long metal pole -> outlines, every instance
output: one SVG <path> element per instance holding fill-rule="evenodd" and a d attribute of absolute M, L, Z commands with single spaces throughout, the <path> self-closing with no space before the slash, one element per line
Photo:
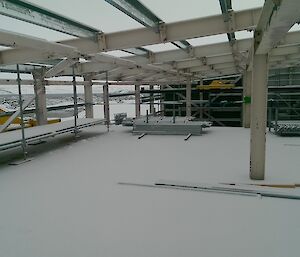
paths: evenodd
<path fill-rule="evenodd" d="M 106 82 L 104 86 L 103 86 L 104 108 L 104 115 L 106 120 L 107 130 L 108 131 L 109 131 L 110 121 L 110 117 L 109 102 L 109 98 L 108 81 L 108 72 L 106 72 Z"/>
<path fill-rule="evenodd" d="M 22 148 L 24 160 L 25 160 L 27 156 L 26 147 L 25 131 L 23 110 L 22 92 L 21 91 L 21 82 L 19 66 L 17 63 L 17 78 L 18 88 L 19 100 L 20 112 L 21 124 L 22 142 Z"/>
<path fill-rule="evenodd" d="M 140 118 L 141 115 L 140 106 L 141 101 L 140 96 L 140 85 L 138 82 L 135 86 L 135 116 L 136 118 Z"/>
<path fill-rule="evenodd" d="M 75 71 L 75 67 L 74 66 L 76 65 L 73 65 L 72 68 L 73 82 L 72 80 L 73 84 L 73 93 L 74 109 L 74 133 L 76 138 L 78 135 L 77 121 L 78 117 L 78 113 L 77 96 L 76 79 Z"/>

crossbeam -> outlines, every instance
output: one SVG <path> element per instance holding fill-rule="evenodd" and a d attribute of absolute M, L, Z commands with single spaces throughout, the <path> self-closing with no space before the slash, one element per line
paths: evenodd
<path fill-rule="evenodd" d="M 255 43 L 254 48 L 255 54 L 267 54 L 270 50 L 278 45 L 281 40 L 289 30 L 295 23 L 300 21 L 300 1 L 296 0 L 286 0 L 282 1 L 266 0 L 259 21 L 255 30 Z"/>
<path fill-rule="evenodd" d="M 61 41 L 60 43 L 77 48 L 82 54 L 89 54 L 96 53 L 100 51 L 106 51 L 117 50 L 154 44 L 177 41 L 206 36 L 227 33 L 228 29 L 224 24 L 222 15 L 216 15 L 207 17 L 165 24 L 166 32 L 166 37 L 162 40 L 158 33 L 154 33 L 151 28 L 142 28 L 125 31 L 103 34 L 99 35 L 98 39 L 94 41 L 88 39 L 82 38 Z M 25 63 L 29 61 L 42 60 L 47 60 L 53 58 L 57 58 L 57 56 L 51 57 L 43 53 L 32 50 L 22 48 L 22 49 L 5 50 L 0 52 L 0 64 L 8 64 Z M 256 8 L 243 11 L 235 12 L 236 31 L 251 29 L 256 26 L 261 10 L 260 8 Z"/>

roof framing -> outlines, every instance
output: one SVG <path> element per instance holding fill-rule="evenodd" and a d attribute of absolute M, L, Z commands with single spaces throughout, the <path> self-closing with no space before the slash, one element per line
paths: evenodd
<path fill-rule="evenodd" d="M 72 39 L 59 42 L 59 43 L 77 48 L 82 54 L 88 54 L 106 51 L 127 49 L 125 48 L 140 47 L 146 45 L 155 44 L 165 42 L 179 41 L 181 40 L 219 34 L 227 33 L 228 29 L 224 24 L 222 14 L 213 16 L 165 24 L 166 37 L 162 38 L 150 28 L 143 28 L 105 34 L 98 34 L 97 40 L 91 40 L 84 38 Z M 28 49 L 21 48 L 19 49 L 13 49 L 5 50 L 0 52 L 0 64 L 8 64 L 25 63 L 31 61 L 47 60 L 54 58 L 61 58 L 66 56 L 53 55 Z M 260 8 L 257 8 L 235 13 L 236 31 L 252 29 L 256 26 L 261 10 Z"/>
<path fill-rule="evenodd" d="M 83 24 L 51 11 L 32 4 L 28 2 L 19 0 L 0 0 L 0 14 L 17 19 L 23 21 L 27 22 L 63 33 L 78 37 L 95 37 L 97 33 L 102 32 L 90 26 L 87 26 Z"/>
<path fill-rule="evenodd" d="M 236 40 L 234 32 L 244 30 L 255 30 L 255 54 L 269 53 L 269 67 L 287 67 L 300 64 L 299 58 L 300 32 L 287 32 L 294 23 L 298 21 L 300 15 L 299 0 L 276 1 L 266 0 L 263 9 L 257 8 L 236 12 L 232 11 L 231 0 L 219 0 L 223 14 L 166 24 L 139 1 L 127 0 L 106 0 L 146 27 L 132 30 L 116 32 L 107 34 L 76 22 L 36 6 L 32 5 L 28 7 L 24 1 L 6 0 L 0 0 L 0 12 L 10 4 L 20 4 L 23 10 L 32 11 L 36 23 L 41 26 L 48 27 L 44 24 L 39 22 L 39 16 L 34 16 L 38 13 L 47 17 L 46 22 L 55 17 L 80 30 L 84 28 L 93 34 L 92 38 L 83 37 L 59 42 L 52 42 L 11 32 L 0 30 L 0 44 L 14 48 L 12 49 L 0 51 L 0 65 L 6 65 L 6 67 L 0 67 L 1 71 L 12 70 L 11 64 L 22 64 L 45 61 L 54 61 L 53 66 L 46 72 L 47 77 L 66 75 L 72 75 L 70 66 L 75 64 L 81 58 L 85 58 L 88 62 L 76 64 L 75 69 L 77 75 L 89 75 L 97 79 L 105 79 L 101 73 L 107 72 L 111 80 L 134 81 L 144 81 L 155 80 L 165 82 L 169 80 L 178 82 L 192 78 L 194 80 L 216 76 L 223 76 L 241 73 L 248 63 L 247 57 L 252 55 L 253 39 Z M 191 47 L 186 39 L 196 38 L 227 33 L 229 42 Z M 167 42 L 173 43 L 181 49 L 153 53 L 142 46 L 156 44 Z M 124 58 L 118 58 L 100 52 L 120 50 L 136 55 Z M 35 65 L 23 65 L 25 73 L 31 68 L 36 69 Z M 33 23 L 30 19 L 23 19 L 21 15 L 19 19 Z M 57 30 L 55 26 L 50 24 L 48 28 Z M 8 10 L 6 15 L 13 17 Z M 67 26 L 65 33 L 70 34 Z M 14 19 L 18 16 L 15 12 Z"/>

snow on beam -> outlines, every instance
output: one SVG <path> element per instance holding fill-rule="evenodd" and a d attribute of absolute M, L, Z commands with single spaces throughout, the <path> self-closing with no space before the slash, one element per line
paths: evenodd
<path fill-rule="evenodd" d="M 74 47 L 84 54 L 90 54 L 102 51 L 118 50 L 122 49 L 169 42 L 207 36 L 227 33 L 228 29 L 224 24 L 222 15 L 216 15 L 207 17 L 165 24 L 166 32 L 166 37 L 162 40 L 159 34 L 155 33 L 151 28 L 142 28 L 124 31 L 105 34 L 102 33 L 98 34 L 98 40 L 94 41 L 89 39 L 84 38 L 61 41 L 60 43 Z M 33 50 L 23 49 L 16 50 L 6 50 L 1 52 L 2 64 L 8 64 L 23 63 L 28 61 L 41 60 L 50 58 L 51 57 Z M 251 29 L 256 26 L 261 10 L 260 8 L 258 8 L 235 12 L 236 31 Z"/>
<path fill-rule="evenodd" d="M 122 58 L 109 55 L 107 54 L 99 53 L 89 57 L 92 61 L 96 61 L 104 63 L 109 63 L 114 65 L 118 65 L 130 68 L 140 68 L 147 71 L 151 71 L 164 72 L 177 75 L 178 72 L 174 70 L 167 69 L 163 67 L 156 66 L 151 64 L 141 64 L 129 59 Z M 181 72 L 180 75 L 185 76 L 191 76 L 191 74 L 186 74 L 188 73 Z"/>
<path fill-rule="evenodd" d="M 45 73 L 45 77 L 47 78 L 56 76 L 58 74 L 67 68 L 71 66 L 77 62 L 78 62 L 78 58 L 73 58 L 75 59 L 64 59 L 56 65 L 54 66 Z"/>
<path fill-rule="evenodd" d="M 196 66 L 203 66 L 203 61 L 205 61 L 207 66 L 208 65 L 221 64 L 230 62 L 230 63 L 234 61 L 232 54 L 228 54 L 224 55 L 216 56 L 211 56 L 205 57 L 205 60 L 200 60 L 202 59 L 198 58 L 187 60 L 180 61 L 176 62 L 175 67 L 178 69 L 190 68 Z"/>
<path fill-rule="evenodd" d="M 49 55 L 54 53 L 59 55 L 62 56 L 66 56 L 73 57 L 78 56 L 78 52 L 77 51 L 74 47 L 57 43 L 50 42 L 46 40 L 40 39 L 35 37 L 29 36 L 22 34 L 8 31 L 0 29 L 0 45 L 11 46 L 9 47 L 18 48 L 24 47 L 32 49 L 35 53 L 36 52 L 40 51 L 48 53 Z M 13 49 L 9 50 L 5 50 L 8 51 L 13 51 Z M 30 51 L 29 49 L 27 50 Z"/>
<path fill-rule="evenodd" d="M 190 68 L 189 72 L 196 72 L 207 71 L 217 69 L 215 70 L 220 70 L 230 68 L 235 68 L 235 63 L 233 62 L 229 62 L 227 63 L 212 65 L 210 65 L 194 67 Z"/>
<path fill-rule="evenodd" d="M 180 61 L 184 61 L 185 68 L 189 68 L 195 65 L 188 66 L 188 61 L 194 58 L 198 58 L 203 63 L 211 64 L 218 63 L 227 62 L 228 58 L 228 55 L 231 55 L 231 50 L 230 46 L 228 42 L 224 42 L 215 44 L 193 47 L 192 53 L 187 53 L 181 50 L 171 50 L 160 52 L 153 54 L 152 61 L 147 58 L 141 56 L 137 56 L 122 58 L 123 59 L 131 61 L 130 66 L 134 61 L 140 65 L 154 63 L 161 64 L 154 67 L 162 67 L 166 70 L 171 69 L 173 65 L 169 63 L 171 63 L 175 61 L 178 62 L 178 66 L 175 65 L 175 68 L 180 68 Z M 79 64 L 78 70 L 83 73 L 94 72 L 97 70 L 105 70 L 105 69 L 100 68 L 99 63 L 95 62 L 90 62 L 88 63 Z M 240 40 L 236 40 L 240 51 L 245 52 L 250 48 L 251 44 L 251 39 L 244 39 Z M 107 63 L 101 63 L 101 65 L 111 65 L 106 70 L 108 70 L 112 67 L 116 67 L 116 65 Z M 63 74 L 66 75 L 71 73 L 71 69 L 67 69 Z M 165 65 L 168 64 L 169 66 Z M 193 64 L 193 62 L 190 63 Z"/>
<path fill-rule="evenodd" d="M 300 0 L 286 0 L 282 1 L 266 0 L 257 26 L 255 30 L 255 36 L 254 34 L 255 42 L 255 54 L 265 54 L 278 45 L 280 41 L 294 24 L 300 21 Z"/>
<path fill-rule="evenodd" d="M 31 3 L 23 1 L 5 0 L 1 0 L 0 9 L 0 14 L 23 21 L 43 27 L 57 31 L 67 34 L 78 37 L 94 37 L 96 33 L 100 32 L 99 30 L 70 19 L 57 13 L 51 11 L 40 7 Z"/>

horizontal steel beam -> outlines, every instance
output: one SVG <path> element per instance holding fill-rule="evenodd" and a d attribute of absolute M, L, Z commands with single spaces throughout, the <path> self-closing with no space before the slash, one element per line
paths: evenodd
<path fill-rule="evenodd" d="M 0 29 L 0 45 L 3 45 L 15 48 L 20 48 L 24 47 L 27 48 L 27 51 L 34 51 L 36 52 L 41 51 L 50 55 L 64 56 L 74 57 L 78 57 L 77 49 L 71 46 L 58 43 L 52 42 L 38 38 L 18 33 L 8 31 Z M 7 51 L 13 51 L 12 49 Z"/>
<path fill-rule="evenodd" d="M 156 15 L 143 5 L 140 1 L 136 0 L 104 0 L 108 3 L 115 7 L 135 20 L 146 27 L 150 27 L 158 29 L 159 24 L 163 21 L 156 16 Z"/>
<path fill-rule="evenodd" d="M 84 38 L 61 41 L 60 43 L 68 45 L 76 48 L 83 54 L 89 54 L 96 53 L 100 51 L 104 51 L 117 50 L 154 44 L 183 40 L 193 38 L 220 34 L 229 32 L 224 24 L 222 15 L 216 15 L 207 17 L 165 24 L 166 37 L 162 40 L 159 34 L 154 32 L 151 28 L 143 28 L 105 34 L 100 34 L 95 42 Z M 57 56 L 51 56 L 44 53 L 40 53 L 32 50 L 24 49 L 13 49 L 13 50 L 0 51 L 0 64 L 8 64 L 25 63 L 30 61 L 47 60 L 53 58 L 57 58 Z M 236 12 L 235 15 L 236 26 L 235 30 L 237 31 L 249 29 L 252 29 L 256 26 L 261 10 L 260 8 Z"/>
<path fill-rule="evenodd" d="M 174 50 L 159 52 L 154 54 L 151 59 L 140 56 L 127 57 L 124 59 L 137 62 L 140 64 L 154 63 L 157 65 L 162 66 L 166 69 L 186 69 L 194 67 L 204 68 L 204 70 L 215 65 L 220 64 L 233 63 L 234 61 L 230 49 L 229 43 L 226 42 L 214 44 L 194 47 L 192 52 L 188 54 L 180 50 Z M 270 52 L 271 61 L 274 56 L 283 56 L 287 54 L 296 55 L 300 51 L 298 45 L 300 41 L 300 32 L 289 32 L 281 42 L 285 45 L 281 45 Z M 78 74 L 80 75 L 85 73 L 101 71 L 113 69 L 117 67 L 116 65 L 108 64 L 102 68 L 103 64 L 92 62 L 88 63 L 83 63 L 78 66 Z M 249 50 L 253 39 L 243 39 L 236 42 L 239 48 L 241 54 L 247 56 Z M 70 69 L 61 75 L 68 75 L 72 74 Z"/>
<path fill-rule="evenodd" d="M 63 16 L 46 9 L 40 7 L 31 3 L 19 0 L 0 0 L 0 14 L 40 26 L 57 31 L 74 36 L 79 37 L 95 37 L 97 33 L 102 32 L 97 29 L 85 25 L 76 21 Z"/>

